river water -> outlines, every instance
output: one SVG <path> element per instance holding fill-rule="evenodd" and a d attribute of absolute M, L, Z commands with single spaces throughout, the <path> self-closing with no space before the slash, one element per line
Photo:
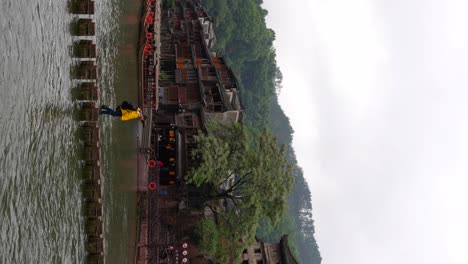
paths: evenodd
<path fill-rule="evenodd" d="M 70 78 L 70 67 L 76 62 L 70 55 L 70 46 L 74 39 L 70 34 L 69 26 L 73 16 L 67 13 L 67 1 L 21 0 L 1 0 L 0 5 L 0 50 L 1 54 L 0 67 L 0 186 L 0 263 L 83 263 L 86 255 L 84 244 L 84 220 L 81 210 L 81 171 L 80 151 L 82 145 L 77 136 L 78 122 L 75 117 L 78 104 L 72 100 L 71 92 L 76 83 Z M 136 202 L 135 186 L 137 121 L 123 123 L 106 117 L 101 120 L 103 181 L 104 189 L 106 256 L 108 263 L 129 263 L 134 257 Z M 136 49 L 140 1 L 130 0 L 96 1 L 96 12 L 99 77 L 98 84 L 101 89 L 101 103 L 112 105 L 125 99 L 136 101 L 137 89 Z"/>

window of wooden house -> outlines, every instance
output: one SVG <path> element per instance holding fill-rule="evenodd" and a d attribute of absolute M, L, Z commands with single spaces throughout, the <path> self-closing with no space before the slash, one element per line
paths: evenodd
<path fill-rule="evenodd" d="M 192 117 L 192 126 L 194 129 L 194 133 L 197 133 L 198 129 L 201 125 L 200 119 L 199 116 L 195 115 L 193 116 Z"/>
<path fill-rule="evenodd" d="M 198 130 L 197 127 L 192 127 L 194 128 L 188 127 L 186 129 L 186 139 L 187 144 L 195 144 L 196 142 L 194 138 L 194 136 L 198 134 Z"/>
<path fill-rule="evenodd" d="M 195 143 L 195 140 L 193 136 L 191 135 L 187 135 L 186 142 L 187 140 L 187 144 L 194 143 Z"/>
<path fill-rule="evenodd" d="M 217 112 L 221 112 L 222 110 L 222 106 L 220 105 L 214 105 L 214 111 Z"/>
<path fill-rule="evenodd" d="M 200 99 L 200 90 L 199 92 L 198 87 L 187 87 L 186 89 L 186 93 L 187 99 L 188 99 L 193 102 L 194 101 L 199 101 Z"/>
<path fill-rule="evenodd" d="M 172 87 L 168 88 L 168 95 L 167 97 L 169 101 L 178 101 L 178 88 L 176 87 Z"/>
<path fill-rule="evenodd" d="M 185 69 L 185 75 L 187 80 L 196 80 L 197 78 L 197 72 L 191 69 Z"/>
<path fill-rule="evenodd" d="M 187 115 L 183 117 L 184 122 L 184 126 L 188 127 L 192 127 L 193 125 L 193 119 L 191 115 Z"/>
<path fill-rule="evenodd" d="M 214 92 L 213 97 L 214 102 L 220 102 L 221 101 L 221 97 L 219 93 L 215 93 Z"/>
<path fill-rule="evenodd" d="M 261 253 L 261 249 L 259 248 L 255 248 L 254 251 L 256 253 Z"/>

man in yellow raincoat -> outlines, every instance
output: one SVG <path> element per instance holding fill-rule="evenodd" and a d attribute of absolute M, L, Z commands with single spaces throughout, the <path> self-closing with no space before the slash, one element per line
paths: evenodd
<path fill-rule="evenodd" d="M 121 121 L 126 121 L 139 118 L 144 121 L 144 116 L 141 109 L 138 107 L 136 107 L 126 101 L 123 102 L 123 103 L 114 110 L 105 105 L 101 106 L 101 110 L 100 114 L 103 115 L 110 115 L 116 117 L 120 117 Z"/>

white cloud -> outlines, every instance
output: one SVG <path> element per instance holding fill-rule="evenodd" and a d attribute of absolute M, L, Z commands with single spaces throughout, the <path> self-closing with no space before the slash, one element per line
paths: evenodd
<path fill-rule="evenodd" d="M 454 264 L 468 263 L 468 257 L 464 248 L 468 243 L 468 207 L 467 198 L 468 180 L 468 89 L 468 34 L 466 30 L 468 2 L 435 0 L 353 1 L 337 0 L 293 1 L 267 1 L 264 6 L 269 10 L 268 24 L 276 31 L 278 60 L 284 76 L 284 87 L 280 100 L 296 131 L 294 143 L 299 162 L 312 189 L 314 212 L 318 242 L 325 264 L 443 263 Z"/>

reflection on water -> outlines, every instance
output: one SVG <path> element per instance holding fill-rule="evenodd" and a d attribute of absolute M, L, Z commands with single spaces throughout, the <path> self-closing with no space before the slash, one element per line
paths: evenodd
<path fill-rule="evenodd" d="M 76 107 L 71 98 L 71 91 L 75 84 L 70 78 L 70 67 L 73 63 L 69 48 L 73 40 L 69 33 L 69 24 L 72 18 L 67 12 L 66 1 L 16 0 L 2 0 L 0 4 L 0 46 L 2 57 L 0 61 L 1 78 L 0 93 L 0 183 L 0 263 L 83 263 L 85 255 L 80 185 L 81 181 L 79 157 L 81 146 L 75 134 L 79 124 L 73 117 L 73 111 Z M 127 263 L 131 258 L 135 232 L 134 222 L 136 211 L 135 193 L 131 187 L 135 183 L 136 123 L 122 123 L 116 120 L 106 119 L 101 122 L 102 131 L 103 172 L 105 215 L 106 254 L 109 263 Z M 96 1 L 96 8 L 99 80 L 102 101 L 112 105 L 124 99 L 136 100 L 136 46 L 138 27 L 139 1 Z"/>

